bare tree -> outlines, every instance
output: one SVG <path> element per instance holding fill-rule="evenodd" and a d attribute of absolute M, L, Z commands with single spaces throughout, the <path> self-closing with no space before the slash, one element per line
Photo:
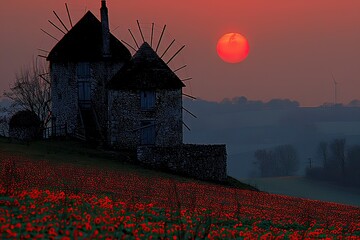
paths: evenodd
<path fill-rule="evenodd" d="M 254 151 L 254 157 L 256 158 L 256 162 L 254 162 L 258 165 L 260 172 L 261 177 L 269 177 L 274 175 L 274 166 L 275 168 L 273 154 L 271 150 L 261 149 Z"/>
<path fill-rule="evenodd" d="M 346 140 L 344 139 L 336 139 L 331 143 L 330 148 L 333 155 L 334 161 L 340 165 L 341 171 L 342 174 L 345 175 L 345 148 Z"/>
<path fill-rule="evenodd" d="M 350 183 L 354 185 L 354 184 L 360 186 L 360 173 L 359 175 L 360 169 L 360 145 L 354 145 L 350 147 L 347 152 L 347 163 L 346 170 L 347 168 L 346 174 L 346 176 L 349 180 L 350 178 Z"/>
<path fill-rule="evenodd" d="M 5 96 L 13 101 L 13 107 L 17 107 L 21 110 L 28 110 L 34 112 L 40 119 L 44 128 L 48 123 L 50 121 L 51 113 L 50 103 L 51 99 L 50 92 L 50 76 L 48 72 L 48 68 L 46 67 L 45 63 L 41 63 L 35 59 L 33 59 L 32 63 L 28 66 L 21 69 L 16 75 L 15 81 L 11 87 L 9 91 L 4 91 L 4 96 Z"/>
<path fill-rule="evenodd" d="M 329 165 L 328 160 L 329 156 L 328 147 L 328 143 L 326 142 L 320 142 L 318 148 L 318 153 L 321 157 L 323 162 L 323 166 L 325 169 L 328 168 L 328 163 Z"/>
<path fill-rule="evenodd" d="M 258 166 L 260 173 L 262 177 L 281 176 L 286 176 L 293 175 L 298 169 L 299 163 L 296 150 L 292 145 L 286 144 L 288 145 L 280 145 L 274 148 L 268 150 L 264 149 L 260 149 L 255 151 L 254 156 L 256 158 L 256 162 L 255 162 Z"/>
<path fill-rule="evenodd" d="M 278 146 L 274 149 L 275 157 L 277 160 L 278 170 L 278 174 L 287 176 L 292 175 L 298 170 L 299 161 L 298 161 L 296 149 L 291 145 L 287 144 L 286 145 L 282 145 Z"/>

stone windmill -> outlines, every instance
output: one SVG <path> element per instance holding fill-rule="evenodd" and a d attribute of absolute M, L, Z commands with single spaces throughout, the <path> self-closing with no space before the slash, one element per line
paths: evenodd
<path fill-rule="evenodd" d="M 105 0 L 101 0 L 101 18 L 100 22 L 89 10 L 69 31 L 55 12 L 55 14 L 65 29 L 64 35 L 52 49 L 46 57 L 50 63 L 52 107 L 52 122 L 55 130 L 58 126 L 66 125 L 66 133 L 75 136 L 80 136 L 89 141 L 100 141 L 115 147 L 134 147 L 140 144 L 156 144 L 168 145 L 182 143 L 182 95 L 183 82 L 191 78 L 180 80 L 175 73 L 185 67 L 186 65 L 173 71 L 167 66 L 185 46 L 183 46 L 165 63 L 162 58 L 176 40 L 173 40 L 160 57 L 157 52 L 166 28 L 165 24 L 155 50 L 151 47 L 153 43 L 153 23 L 150 44 L 145 41 L 139 22 L 137 21 L 143 42 L 140 47 L 130 29 L 128 30 L 139 48 L 133 57 L 123 43 L 134 50 L 132 46 L 124 41 L 122 43 L 115 36 L 110 33 L 108 11 Z M 119 93 L 124 94 L 124 90 L 136 92 L 138 96 L 133 98 L 124 98 L 120 101 Z M 170 91 L 177 90 L 177 103 L 164 93 L 165 88 Z M 55 131 L 53 135 L 61 135 L 65 132 Z M 51 24 L 60 30 L 55 24 L 50 21 Z M 124 110 L 131 105 L 131 109 Z M 71 25 L 71 18 L 68 14 Z"/>

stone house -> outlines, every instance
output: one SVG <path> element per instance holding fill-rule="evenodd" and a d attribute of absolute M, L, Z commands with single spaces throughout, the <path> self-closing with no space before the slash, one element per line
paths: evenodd
<path fill-rule="evenodd" d="M 105 144 L 116 149 L 126 149 L 136 153 L 137 161 L 147 166 L 164 169 L 205 180 L 223 181 L 227 179 L 226 166 L 226 145 L 189 145 L 183 144 L 182 88 L 186 86 L 148 44 L 144 42 L 133 57 L 125 46 L 109 32 L 108 12 L 105 0 L 101 0 L 101 22 L 89 11 L 84 16 L 55 46 L 50 52 L 47 58 L 50 64 L 52 107 L 52 119 L 53 129 L 65 124 L 67 134 L 98 144 Z M 53 135 L 58 136 L 64 134 L 54 131 Z"/>
<path fill-rule="evenodd" d="M 101 22 L 89 11 L 84 16 L 55 46 L 48 55 L 47 59 L 50 63 L 52 106 L 53 126 L 67 125 L 67 133 L 75 135 L 83 134 L 87 140 L 98 140 L 117 148 L 135 149 L 139 145 L 169 146 L 182 144 L 182 87 L 186 86 L 145 41 L 133 57 L 125 46 L 109 32 L 108 13 L 105 0 L 103 0 L 101 10 Z"/>

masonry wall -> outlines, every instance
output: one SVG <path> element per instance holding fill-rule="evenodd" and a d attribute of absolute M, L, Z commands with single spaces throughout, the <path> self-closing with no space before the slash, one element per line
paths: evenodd
<path fill-rule="evenodd" d="M 156 130 L 155 142 L 155 146 L 172 146 L 182 144 L 183 137 L 182 130 L 182 94 L 181 89 L 177 90 L 156 90 L 156 100 L 154 109 L 150 111 L 145 111 L 141 109 L 141 105 L 140 90 L 123 90 L 117 91 L 111 90 L 109 93 L 109 112 L 110 116 L 109 123 L 109 130 L 108 139 L 113 147 L 118 148 L 136 149 L 141 143 L 141 121 L 149 120 L 154 121 Z"/>
<path fill-rule="evenodd" d="M 77 90 L 77 84 L 75 76 L 76 74 L 76 65 L 72 63 L 54 63 L 50 65 L 51 79 L 51 88 L 52 110 L 52 116 L 55 121 L 53 124 L 60 125 L 67 123 L 68 130 L 70 133 L 74 131 L 78 123 L 77 124 L 78 107 L 77 103 L 78 99 Z"/>
<path fill-rule="evenodd" d="M 78 104 L 78 81 L 76 73 L 76 63 L 51 63 L 51 76 L 52 116 L 56 118 L 55 124 L 58 126 L 67 123 L 68 134 L 74 133 L 75 129 L 81 127 L 79 107 Z M 91 98 L 94 104 L 93 106 L 98 116 L 98 119 L 103 132 L 106 137 L 106 131 L 108 119 L 107 118 L 107 99 L 106 83 L 121 67 L 123 63 L 92 62 L 94 63 L 90 63 L 91 73 L 89 80 L 91 83 Z"/>
<path fill-rule="evenodd" d="M 193 177 L 202 180 L 223 181 L 227 180 L 227 162 L 226 145 L 206 145 L 184 144 L 179 146 L 169 147 L 159 147 L 141 146 L 137 148 L 137 158 L 139 162 L 149 167 L 157 169 L 169 170 L 181 174 Z"/>
<path fill-rule="evenodd" d="M 118 72 L 123 65 L 122 63 L 117 63 L 103 62 L 92 68 L 97 70 L 95 72 L 94 69 L 92 74 L 93 80 L 91 98 L 94 104 L 93 106 L 101 129 L 101 135 L 105 140 L 107 139 L 108 123 L 108 90 L 106 86 L 107 82 Z"/>

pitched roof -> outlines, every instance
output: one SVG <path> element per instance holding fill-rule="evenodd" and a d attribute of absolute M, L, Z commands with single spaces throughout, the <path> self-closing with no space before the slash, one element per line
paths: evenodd
<path fill-rule="evenodd" d="M 57 62 L 62 62 L 93 61 L 98 61 L 103 59 L 102 50 L 102 24 L 89 10 L 79 21 L 54 47 L 49 54 L 47 58 L 48 61 Z M 129 51 L 117 38 L 110 34 L 110 42 L 111 60 L 127 61 L 132 57 Z"/>
<path fill-rule="evenodd" d="M 108 85 L 109 88 L 114 90 L 125 89 L 178 89 L 186 86 L 184 84 L 177 76 L 146 42 L 141 45 L 139 49 L 129 62 L 127 62 L 111 80 Z"/>

